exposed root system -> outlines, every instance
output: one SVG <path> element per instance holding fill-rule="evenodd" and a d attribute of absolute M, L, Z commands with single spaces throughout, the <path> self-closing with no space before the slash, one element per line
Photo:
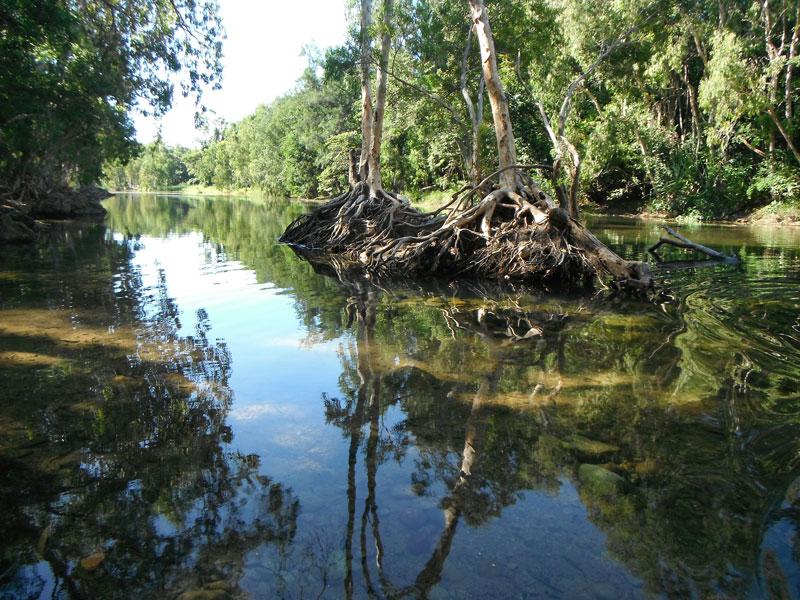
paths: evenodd
<path fill-rule="evenodd" d="M 483 195 L 484 186 L 477 186 L 456 195 L 451 202 L 436 211 L 424 213 L 412 208 L 408 200 L 384 190 L 371 192 L 364 183 L 357 184 L 347 193 L 325 203 L 291 223 L 280 239 L 315 259 L 324 260 L 328 257 L 354 264 L 384 277 L 405 277 L 432 274 L 447 277 L 474 277 L 493 280 L 511 280 L 549 286 L 584 287 L 598 284 L 645 292 L 653 286 L 646 263 L 623 260 L 600 242 L 584 227 L 558 208 L 531 180 L 519 190 L 494 189 Z"/>

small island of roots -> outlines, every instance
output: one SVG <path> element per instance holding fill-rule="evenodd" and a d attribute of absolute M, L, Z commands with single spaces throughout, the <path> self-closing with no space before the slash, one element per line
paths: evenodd
<path fill-rule="evenodd" d="M 631 33 L 626 31 L 615 43 L 607 45 L 592 67 L 578 77 L 568 89 L 556 132 L 542 111 L 543 123 L 553 143 L 556 157 L 552 165 L 518 165 L 508 105 L 498 71 L 494 41 L 483 0 L 469 0 L 472 24 L 480 46 L 483 76 L 491 105 L 500 166 L 498 171 L 455 194 L 450 202 L 433 212 L 422 212 L 412 207 L 408 199 L 384 189 L 381 182 L 380 156 L 388 74 L 388 60 L 391 41 L 388 27 L 382 34 L 375 107 L 372 98 L 372 48 L 368 33 L 371 21 L 371 1 L 361 0 L 361 30 L 362 145 L 359 159 L 355 150 L 350 155 L 349 190 L 294 220 L 280 238 L 311 260 L 344 263 L 388 277 L 420 276 L 428 274 L 450 277 L 472 277 L 564 287 L 589 287 L 598 284 L 636 293 L 645 293 L 654 287 L 647 263 L 622 259 L 591 234 L 577 219 L 577 197 L 580 173 L 580 158 L 563 133 L 573 93 L 602 59 Z M 527 172 L 539 168 L 549 173 L 559 200 L 557 205 Z M 565 149 L 571 155 L 570 188 L 558 180 Z M 393 0 L 383 0 L 383 18 L 391 16 Z"/>

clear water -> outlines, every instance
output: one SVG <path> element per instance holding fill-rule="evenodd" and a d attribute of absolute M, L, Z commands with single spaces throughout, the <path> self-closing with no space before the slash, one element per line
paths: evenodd
<path fill-rule="evenodd" d="M 739 253 L 742 265 L 694 269 L 673 265 L 659 270 L 678 300 L 663 307 L 463 284 L 377 287 L 364 280 L 343 282 L 315 270 L 275 238 L 304 207 L 296 202 L 123 195 L 109 201 L 106 225 L 54 225 L 39 248 L 3 248 L 0 263 L 0 598 L 481 598 L 800 597 L 800 230 L 702 226 L 689 231 L 697 241 Z M 591 228 L 620 253 L 638 257 L 659 236 L 656 224 L 595 218 Z"/>

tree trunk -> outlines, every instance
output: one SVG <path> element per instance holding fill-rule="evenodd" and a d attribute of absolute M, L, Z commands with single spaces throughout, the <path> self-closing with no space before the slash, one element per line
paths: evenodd
<path fill-rule="evenodd" d="M 795 22 L 789 50 L 789 55 L 786 69 L 785 84 L 785 114 L 787 121 L 791 122 L 793 115 L 793 95 L 792 93 L 794 60 L 797 55 L 798 45 L 800 42 L 800 3 L 798 1 L 795 16 Z"/>
<path fill-rule="evenodd" d="M 361 0 L 361 29 L 360 33 L 361 51 L 360 63 L 361 71 L 362 105 L 362 120 L 361 124 L 362 136 L 362 142 L 359 166 L 359 181 L 366 181 L 369 167 L 369 157 L 372 140 L 372 131 L 374 119 L 372 99 L 371 80 L 371 41 L 369 29 L 372 21 L 371 8 L 371 0 Z"/>
<path fill-rule="evenodd" d="M 348 153 L 348 179 L 351 190 L 359 183 L 359 149 L 351 149 Z"/>
<path fill-rule="evenodd" d="M 393 0 L 383 0 L 384 13 L 381 40 L 381 54 L 379 67 L 377 75 L 377 92 L 372 131 L 372 137 L 368 160 L 368 172 L 367 181 L 372 194 L 382 190 L 380 159 L 388 77 L 387 69 L 391 42 L 390 23 L 393 6 Z"/>
<path fill-rule="evenodd" d="M 697 93 L 689 77 L 688 71 L 688 67 L 684 64 L 684 70 L 681 78 L 687 89 L 687 97 L 692 119 L 692 133 L 695 139 L 695 147 L 699 149 L 701 142 L 702 130 L 701 115 L 697 101 Z"/>
<path fill-rule="evenodd" d="M 483 177 L 482 173 L 480 155 L 480 128 L 483 121 L 484 105 L 485 78 L 481 75 L 479 83 L 477 102 L 476 118 L 472 125 L 472 149 L 474 177 L 477 184 Z"/>
<path fill-rule="evenodd" d="M 780 48 L 773 41 L 773 24 L 770 5 L 770 0 L 764 0 L 762 7 L 762 14 L 764 25 L 765 46 L 770 65 L 771 67 L 782 57 L 784 41 L 782 40 Z M 774 109 L 777 105 L 780 70 L 772 69 L 773 73 L 770 75 L 768 84 L 769 104 L 768 112 L 772 118 Z M 770 155 L 774 154 L 776 147 L 776 133 L 774 127 L 769 130 L 769 151 Z M 777 122 L 777 118 L 773 117 L 776 125 L 780 130 L 780 123 Z"/>
<path fill-rule="evenodd" d="M 461 93 L 465 103 L 470 121 L 470 140 L 465 146 L 465 165 L 472 185 L 476 186 L 481 181 L 480 158 L 480 126 L 483 120 L 483 99 L 485 84 L 485 78 L 481 74 L 476 101 L 474 103 L 469 90 L 467 77 L 469 57 L 471 51 L 473 26 L 471 24 L 468 30 L 467 39 L 462 57 L 460 80 Z"/>
<path fill-rule="evenodd" d="M 471 16 L 479 42 L 483 73 L 490 101 L 497 140 L 499 164 L 499 169 L 507 169 L 500 174 L 500 183 L 502 187 L 515 191 L 521 187 L 518 170 L 509 167 L 516 165 L 516 154 L 514 138 L 507 99 L 499 76 L 497 62 L 495 46 L 486 8 L 483 0 L 468 0 L 471 11 Z"/>
<path fill-rule="evenodd" d="M 774 108 L 770 106 L 767 111 L 777 129 L 778 129 L 796 160 L 800 163 L 800 152 L 793 142 L 791 137 L 781 122 Z"/>

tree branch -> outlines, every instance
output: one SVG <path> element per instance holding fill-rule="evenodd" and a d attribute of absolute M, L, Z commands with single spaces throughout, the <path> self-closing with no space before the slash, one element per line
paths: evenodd
<path fill-rule="evenodd" d="M 422 87 L 405 79 L 398 75 L 392 70 L 387 68 L 387 74 L 401 84 L 406 86 L 416 91 L 425 95 L 438 104 L 448 112 L 456 123 L 462 126 L 466 126 L 466 124 L 461 116 L 455 108 L 437 95 Z"/>
<path fill-rule="evenodd" d="M 800 153 L 788 133 L 784 127 L 775 111 L 774 107 L 771 106 L 767 108 L 767 112 L 783 137 L 796 160 L 800 163 Z"/>

